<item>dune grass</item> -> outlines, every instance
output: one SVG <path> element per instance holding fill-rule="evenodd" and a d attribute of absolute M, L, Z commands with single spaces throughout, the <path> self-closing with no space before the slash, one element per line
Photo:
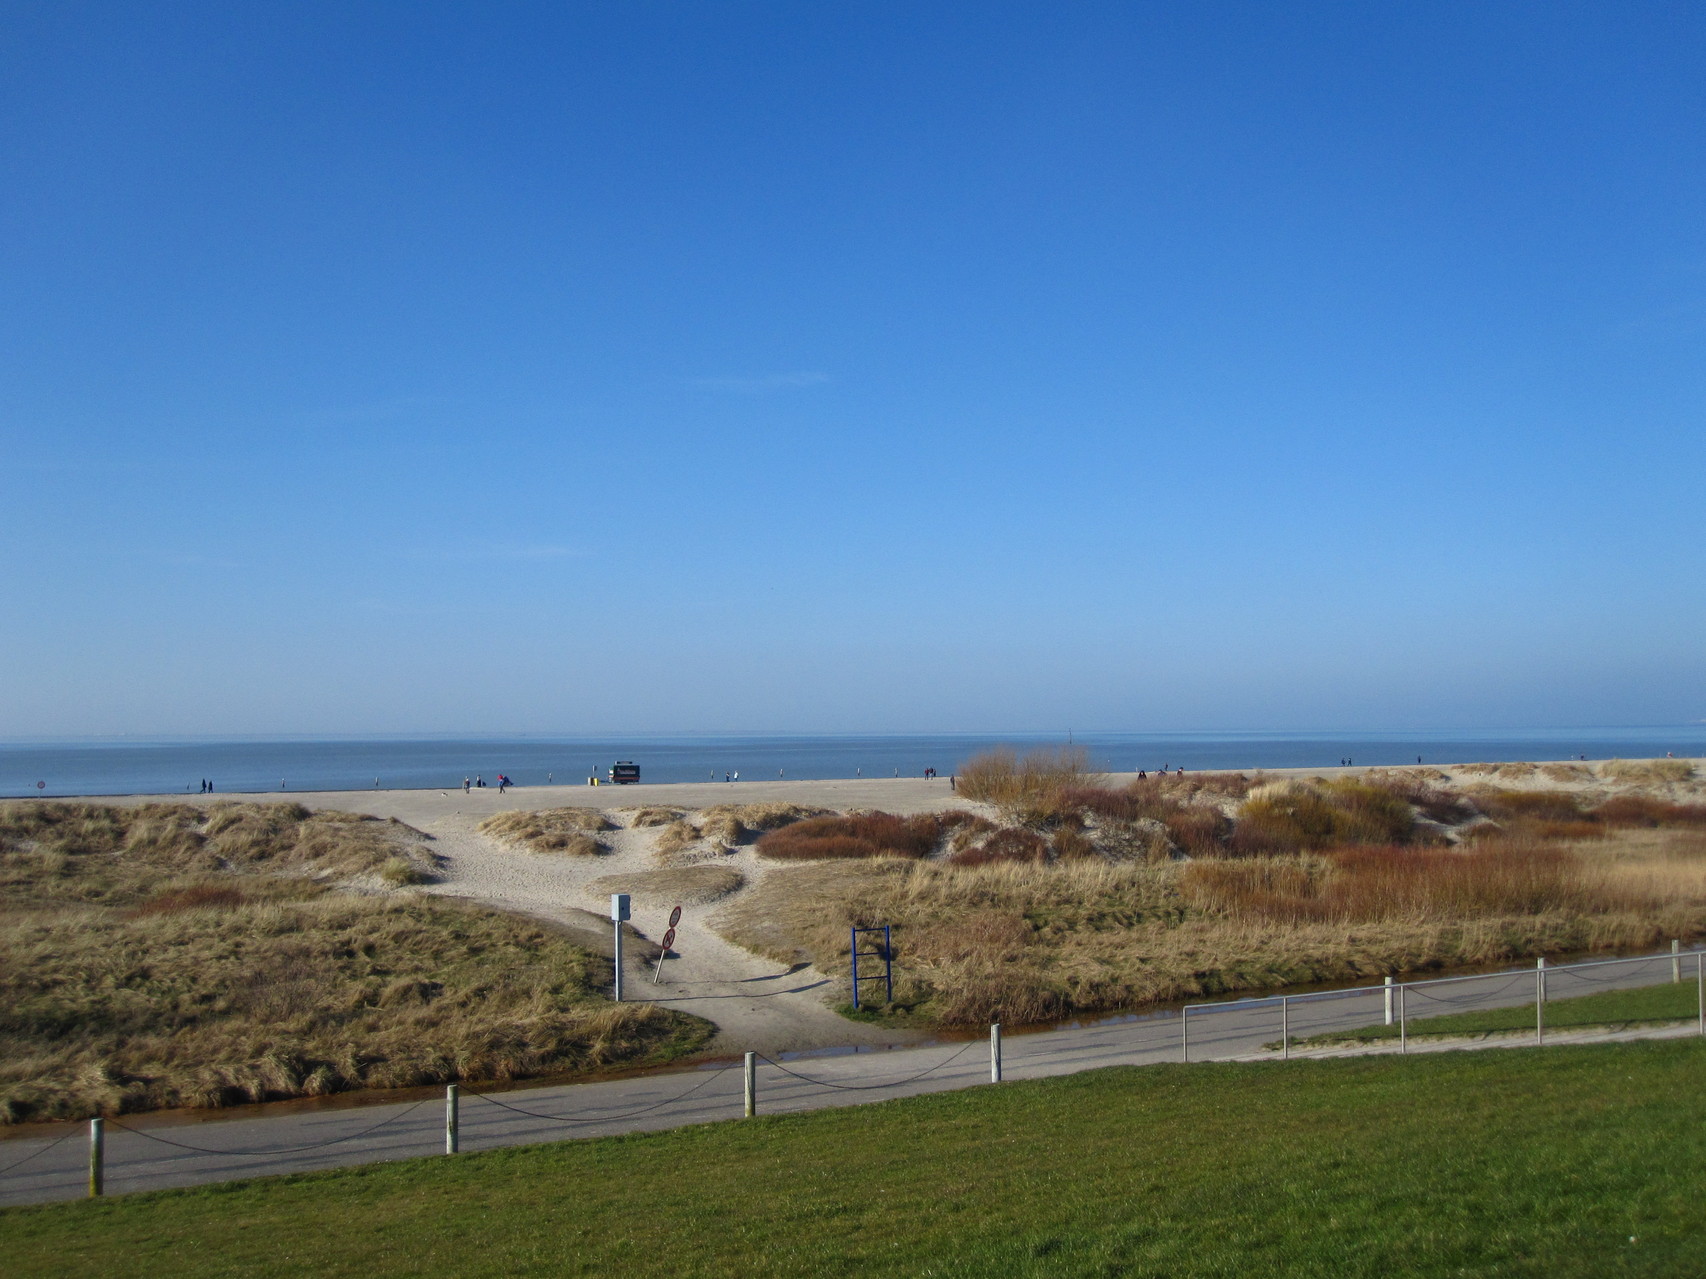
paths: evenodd
<path fill-rule="evenodd" d="M 1548 1030 L 1590 1027 L 1614 1027 L 1657 1022 L 1695 1022 L 1699 1016 L 1699 992 L 1692 973 L 1679 983 L 1666 983 L 1558 999 L 1549 997 L 1545 1006 L 1545 1025 Z M 1533 1002 L 1515 1006 L 1425 1017 L 1407 1016 L 1403 1033 L 1410 1037 L 1466 1037 L 1518 1031 L 1532 1034 L 1537 1024 Z M 1400 1027 L 1380 1025 L 1313 1036 L 1293 1043 L 1372 1042 L 1399 1038 Z"/>
<path fill-rule="evenodd" d="M 1616 781 L 1641 784 L 1685 782 L 1693 778 L 1695 771 L 1691 760 L 1667 759 L 1644 760 L 1611 760 L 1600 766 L 1602 776 Z"/>
<path fill-rule="evenodd" d="M 729 867 L 709 865 L 624 873 L 601 877 L 589 886 L 598 893 L 628 892 L 638 903 L 652 905 L 700 905 L 721 899 L 745 885 L 745 878 L 739 871 Z"/>
<path fill-rule="evenodd" d="M 574 856 L 592 856 L 607 852 L 607 846 L 595 837 L 595 833 L 613 829 L 614 825 L 600 810 L 581 807 L 563 807 L 543 810 L 514 810 L 497 813 L 482 821 L 478 828 L 481 832 L 535 852 L 562 853 Z"/>
<path fill-rule="evenodd" d="M 864 1106 L 184 1190 L 0 1211 L 10 1276 L 360 1276 L 896 1276 L 1281 1276 L 1446 1279 L 1462 1275 L 1583 1279 L 1697 1274 L 1706 1243 L 1698 1189 L 1706 1177 L 1706 1049 L 1692 1040 L 1496 1053 L 1111 1069 Z"/>
<path fill-rule="evenodd" d="M 609 967 L 548 926 L 448 900 L 379 891 L 398 862 L 410 875 L 427 873 L 426 843 L 405 826 L 281 805 L 145 805 L 137 807 L 17 803 L 0 809 L 0 1122 L 180 1106 L 205 1106 L 460 1079 L 501 1079 L 671 1057 L 704 1041 L 709 1028 L 694 1018 L 603 999 Z M 335 885 L 370 882 L 375 890 L 353 894 Z"/>

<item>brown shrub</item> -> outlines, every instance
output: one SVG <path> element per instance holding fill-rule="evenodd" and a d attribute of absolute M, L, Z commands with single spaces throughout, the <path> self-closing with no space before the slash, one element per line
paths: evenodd
<path fill-rule="evenodd" d="M 766 833 L 756 843 L 755 851 L 766 858 L 796 860 L 831 858 L 865 858 L 889 856 L 923 858 L 934 853 L 948 826 L 939 814 L 906 818 L 879 812 L 841 816 L 808 818 Z"/>
<path fill-rule="evenodd" d="M 1049 844 L 1039 833 L 1020 827 L 1007 827 L 996 830 L 979 844 L 954 852 L 948 860 L 955 866 L 978 866 L 1001 862 L 1042 863 L 1048 859 Z"/>

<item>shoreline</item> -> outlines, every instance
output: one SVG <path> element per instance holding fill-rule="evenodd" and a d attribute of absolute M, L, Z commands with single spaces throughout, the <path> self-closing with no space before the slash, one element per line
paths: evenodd
<path fill-rule="evenodd" d="M 959 796 L 949 775 L 935 777 L 875 777 L 687 782 L 513 785 L 501 793 L 494 785 L 462 791 L 460 787 L 392 787 L 322 790 L 238 790 L 207 792 L 56 793 L 25 794 L 0 798 L 0 802 L 55 801 L 130 804 L 153 802 L 216 803 L 226 799 L 247 802 L 291 801 L 354 812 L 362 802 L 411 807 L 410 800 L 421 800 L 433 814 L 444 810 L 433 798 L 460 800 L 495 810 L 501 803 L 522 809 L 568 806 L 612 809 L 647 806 L 698 809 L 721 803 L 792 802 L 831 808 L 880 807 L 904 814 L 934 811 L 958 803 L 972 803 Z M 1562 765 L 1597 771 L 1615 759 L 1589 759 L 1357 765 L 1347 766 L 1184 770 L 1185 777 L 1233 772 L 1274 778 L 1354 776 L 1421 768 L 1447 774 L 1451 784 L 1495 779 L 1476 775 L 1461 777 L 1468 770 L 1531 763 L 1536 769 Z M 1136 771 L 1097 774 L 1107 785 L 1123 786 L 1138 779 Z M 1677 760 L 1706 774 L 1706 756 L 1673 756 Z M 1546 788 L 1583 785 L 1525 778 Z M 1595 778 L 1604 785 L 1626 784 L 1611 778 Z M 878 796 L 887 796 L 887 804 L 870 802 Z M 1645 762 L 1629 757 L 1621 762 Z"/>

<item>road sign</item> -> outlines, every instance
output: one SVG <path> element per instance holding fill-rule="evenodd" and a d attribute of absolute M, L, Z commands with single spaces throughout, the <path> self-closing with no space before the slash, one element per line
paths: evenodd
<path fill-rule="evenodd" d="M 668 927 L 661 940 L 657 963 L 654 973 L 654 984 L 659 981 L 663 965 L 675 941 L 676 935 L 676 925 L 679 921 L 682 911 L 680 906 L 676 906 L 671 913 Z"/>

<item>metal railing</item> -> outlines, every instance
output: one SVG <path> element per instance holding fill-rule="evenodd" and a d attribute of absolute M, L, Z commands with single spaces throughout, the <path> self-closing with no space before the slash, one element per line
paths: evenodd
<path fill-rule="evenodd" d="M 1706 952 L 1673 944 L 1670 952 L 1552 966 L 1543 957 L 1531 968 L 1401 982 L 1386 977 L 1381 984 L 1292 994 L 1186 1004 L 1180 1011 L 1178 1036 L 1179 1060 L 1186 1062 L 1236 1058 L 1276 1048 L 1282 1060 L 1303 1040 L 1332 1040 L 1339 1035 L 1378 1026 L 1406 1053 L 1414 1033 L 1451 1034 L 1451 1029 L 1415 1031 L 1418 1021 L 1452 1012 L 1489 1011 L 1533 1005 L 1533 1042 L 1546 1042 L 1548 1002 L 1601 990 L 1634 989 L 1687 980 L 1697 988 L 1692 1018 L 1699 1034 L 1706 1035 Z"/>

